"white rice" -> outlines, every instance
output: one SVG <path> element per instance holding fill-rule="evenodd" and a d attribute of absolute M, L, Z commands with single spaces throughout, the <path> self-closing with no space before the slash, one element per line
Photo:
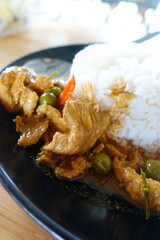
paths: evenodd
<path fill-rule="evenodd" d="M 75 55 L 71 69 L 71 75 L 75 75 L 76 82 L 75 93 L 80 99 L 89 101 L 100 104 L 102 110 L 111 109 L 112 111 L 112 116 L 113 120 L 121 119 L 119 124 L 117 125 L 113 123 L 108 130 L 108 135 L 114 139 L 118 138 L 121 140 L 123 139 L 132 140 L 134 145 L 142 147 L 150 151 L 160 151 L 160 52 L 153 52 L 152 49 L 146 49 L 139 44 L 130 44 L 120 47 L 107 44 L 95 44 L 87 47 Z M 118 88 L 123 88 L 123 92 L 121 92 L 116 95 L 112 95 L 113 91 L 113 87 L 118 86 Z M 125 100 L 124 96 L 129 95 L 132 97 L 128 102 L 128 107 L 125 107 Z M 120 109 L 117 103 L 120 95 L 122 96 L 122 100 Z"/>

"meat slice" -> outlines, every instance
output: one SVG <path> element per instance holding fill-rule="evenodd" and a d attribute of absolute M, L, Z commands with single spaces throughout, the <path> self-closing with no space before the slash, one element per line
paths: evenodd
<path fill-rule="evenodd" d="M 57 176 L 61 178 L 72 179 L 77 177 L 83 174 L 85 171 L 86 170 L 92 166 L 92 163 L 87 161 L 88 160 L 84 157 L 75 157 L 75 159 L 73 160 L 67 161 L 63 161 L 57 168 L 56 166 L 55 172 L 56 176 Z"/>
<path fill-rule="evenodd" d="M 12 96 L 14 103 L 15 107 L 19 102 L 19 101 L 21 94 L 25 89 L 24 83 L 26 75 L 26 74 L 22 72 L 18 72 L 12 84 L 11 85 L 10 92 Z"/>
<path fill-rule="evenodd" d="M 114 145 L 109 143 L 106 139 L 106 138 L 105 134 L 104 136 L 101 137 L 103 138 L 101 138 L 106 150 L 108 151 L 106 152 L 110 155 L 109 156 L 113 157 L 126 158 L 127 158 L 127 155 L 120 152 Z"/>
<path fill-rule="evenodd" d="M 0 99 L 5 108 L 9 111 L 14 111 L 15 108 L 18 103 L 20 96 L 25 87 L 24 86 L 24 82 L 26 74 L 22 72 L 16 72 L 12 70 L 12 67 L 10 73 L 8 68 L 8 72 L 3 72 L 0 77 Z"/>
<path fill-rule="evenodd" d="M 115 158 L 113 162 L 114 166 L 114 174 L 117 180 L 120 184 L 120 186 L 124 188 L 134 202 L 140 206 L 141 208 L 145 210 L 145 199 L 143 191 L 142 180 L 142 176 L 137 173 L 136 173 L 135 169 L 126 166 L 126 160 L 122 158 L 121 159 Z M 149 193 L 149 201 L 151 212 L 154 213 L 160 214 L 160 183 L 148 177 L 147 182 Z"/>
<path fill-rule="evenodd" d="M 16 130 L 20 133 L 21 133 L 20 139 L 18 140 L 18 144 L 21 146 L 29 146 L 34 144 L 37 143 L 42 136 L 44 134 L 48 127 L 48 120 L 45 120 L 33 115 L 32 117 L 26 119 L 21 116 L 17 115 L 15 120 L 14 121 L 16 124 Z"/>
<path fill-rule="evenodd" d="M 18 67 L 14 66 L 16 67 L 7 68 L 0 76 L 0 100 L 4 106 L 8 111 L 18 111 L 23 108 L 24 112 L 24 114 L 28 115 L 32 114 L 37 104 L 38 98 L 38 97 L 37 93 L 27 87 L 28 82 L 34 80 L 35 76 L 30 69 L 23 67 Z"/>
<path fill-rule="evenodd" d="M 45 164 L 52 168 L 53 169 L 55 169 L 56 165 L 58 161 L 56 157 L 53 156 L 53 153 L 43 150 L 38 154 L 38 157 L 37 162 L 40 163 Z"/>
<path fill-rule="evenodd" d="M 5 69 L 2 73 L 3 80 L 4 79 L 6 79 L 7 83 L 9 80 L 10 84 L 12 84 L 14 80 L 18 73 L 24 73 L 26 77 L 25 78 L 25 85 L 27 85 L 32 82 L 34 82 L 36 77 L 37 77 L 37 75 L 33 69 L 25 67 L 26 66 L 11 66 L 13 67 L 9 67 Z"/>
<path fill-rule="evenodd" d="M 0 79 L 0 101 L 6 109 L 8 111 L 12 111 L 13 109 L 14 104 L 13 106 L 13 100 L 9 90 L 9 86 L 7 85 L 3 82 L 1 76 Z"/>
<path fill-rule="evenodd" d="M 137 150 L 130 152 L 129 155 L 129 159 L 128 164 L 129 162 L 129 167 L 133 168 L 134 169 L 138 172 L 139 169 L 142 168 L 143 164 L 144 164 L 144 160 L 141 155 L 139 151 Z"/>
<path fill-rule="evenodd" d="M 67 131 L 67 127 L 65 122 L 61 115 L 60 111 L 59 110 L 55 108 L 50 105 L 49 105 L 43 104 L 45 105 L 41 105 L 37 108 L 36 112 L 42 114 L 46 115 L 47 119 L 51 122 L 50 123 L 54 125 L 57 130 L 61 132 L 65 132 Z"/>
<path fill-rule="evenodd" d="M 79 100 L 70 100 L 67 101 L 63 110 L 63 120 L 66 125 L 68 130 L 64 133 L 60 132 L 56 132 L 54 136 L 52 142 L 44 146 L 44 150 L 50 151 L 54 153 L 61 154 L 71 155 L 72 154 L 84 153 L 92 147 L 100 136 L 105 132 L 107 127 L 109 123 L 109 116 L 108 112 L 102 112 L 89 103 L 83 102 Z"/>
<path fill-rule="evenodd" d="M 27 87 L 26 86 L 24 91 L 23 91 L 19 100 L 19 109 L 23 109 L 24 115 L 28 115 L 28 116 L 32 115 L 32 112 L 33 114 L 35 108 L 36 108 L 38 100 L 39 99 L 37 93 L 33 91 Z"/>
<path fill-rule="evenodd" d="M 29 85 L 30 88 L 35 91 L 39 94 L 41 94 L 45 92 L 49 91 L 50 88 L 53 87 L 53 84 L 51 80 L 48 76 L 44 75 L 40 75 L 36 77 L 34 82 Z"/>

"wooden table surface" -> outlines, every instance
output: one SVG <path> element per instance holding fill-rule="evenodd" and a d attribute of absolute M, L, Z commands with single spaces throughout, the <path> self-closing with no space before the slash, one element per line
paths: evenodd
<path fill-rule="evenodd" d="M 105 31 L 102 30 L 90 29 L 69 24 L 60 23 L 52 21 L 53 22 L 45 22 L 31 28 L 26 31 L 16 35 L 3 38 L 0 38 L 0 69 L 12 61 L 26 54 L 39 50 L 46 48 L 53 47 L 70 44 L 82 43 L 101 42 L 105 42 L 106 38 Z M 51 240 L 55 239 L 51 236 L 29 217 L 8 194 L 0 183 L 0 239 L 3 240 Z"/>

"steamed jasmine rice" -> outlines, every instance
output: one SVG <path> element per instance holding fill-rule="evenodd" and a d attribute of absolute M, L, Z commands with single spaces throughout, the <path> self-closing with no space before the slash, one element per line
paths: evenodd
<path fill-rule="evenodd" d="M 117 141 L 127 140 L 131 140 L 135 146 L 139 146 L 150 151 L 155 152 L 160 150 L 160 53 L 154 52 L 150 49 L 144 49 L 141 45 L 135 44 L 130 44 L 126 46 L 117 47 L 104 44 L 95 44 L 87 47 L 75 56 L 71 70 L 71 75 L 75 75 L 76 82 L 75 93 L 80 99 L 90 101 L 100 105 L 103 110 L 110 110 L 111 118 L 111 123 L 107 131 L 108 136 Z"/>

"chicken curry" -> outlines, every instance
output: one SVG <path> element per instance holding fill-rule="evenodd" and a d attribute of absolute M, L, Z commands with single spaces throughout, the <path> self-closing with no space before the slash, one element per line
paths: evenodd
<path fill-rule="evenodd" d="M 37 162 L 45 164 L 50 167 L 58 178 L 65 179 L 76 179 L 89 173 L 95 176 L 99 183 L 105 185 L 105 176 L 112 176 L 134 202 L 138 206 L 146 212 L 147 219 L 151 213 L 160 213 L 160 163 L 158 153 L 148 153 L 142 148 L 133 146 L 132 142 L 128 142 L 125 146 L 119 144 L 107 136 L 107 128 L 112 124 L 109 111 L 102 111 L 99 105 L 96 105 L 90 102 L 84 102 L 76 98 L 73 93 L 74 88 L 76 81 L 73 76 L 70 81 L 56 80 L 52 79 L 53 75 L 49 77 L 44 75 L 37 76 L 34 70 L 23 67 L 14 66 L 7 69 L 0 74 L 0 100 L 7 111 L 19 113 L 13 121 L 20 136 L 18 140 L 18 145 L 22 147 L 30 146 L 37 143 L 40 139 L 44 142 L 37 157 Z"/>

